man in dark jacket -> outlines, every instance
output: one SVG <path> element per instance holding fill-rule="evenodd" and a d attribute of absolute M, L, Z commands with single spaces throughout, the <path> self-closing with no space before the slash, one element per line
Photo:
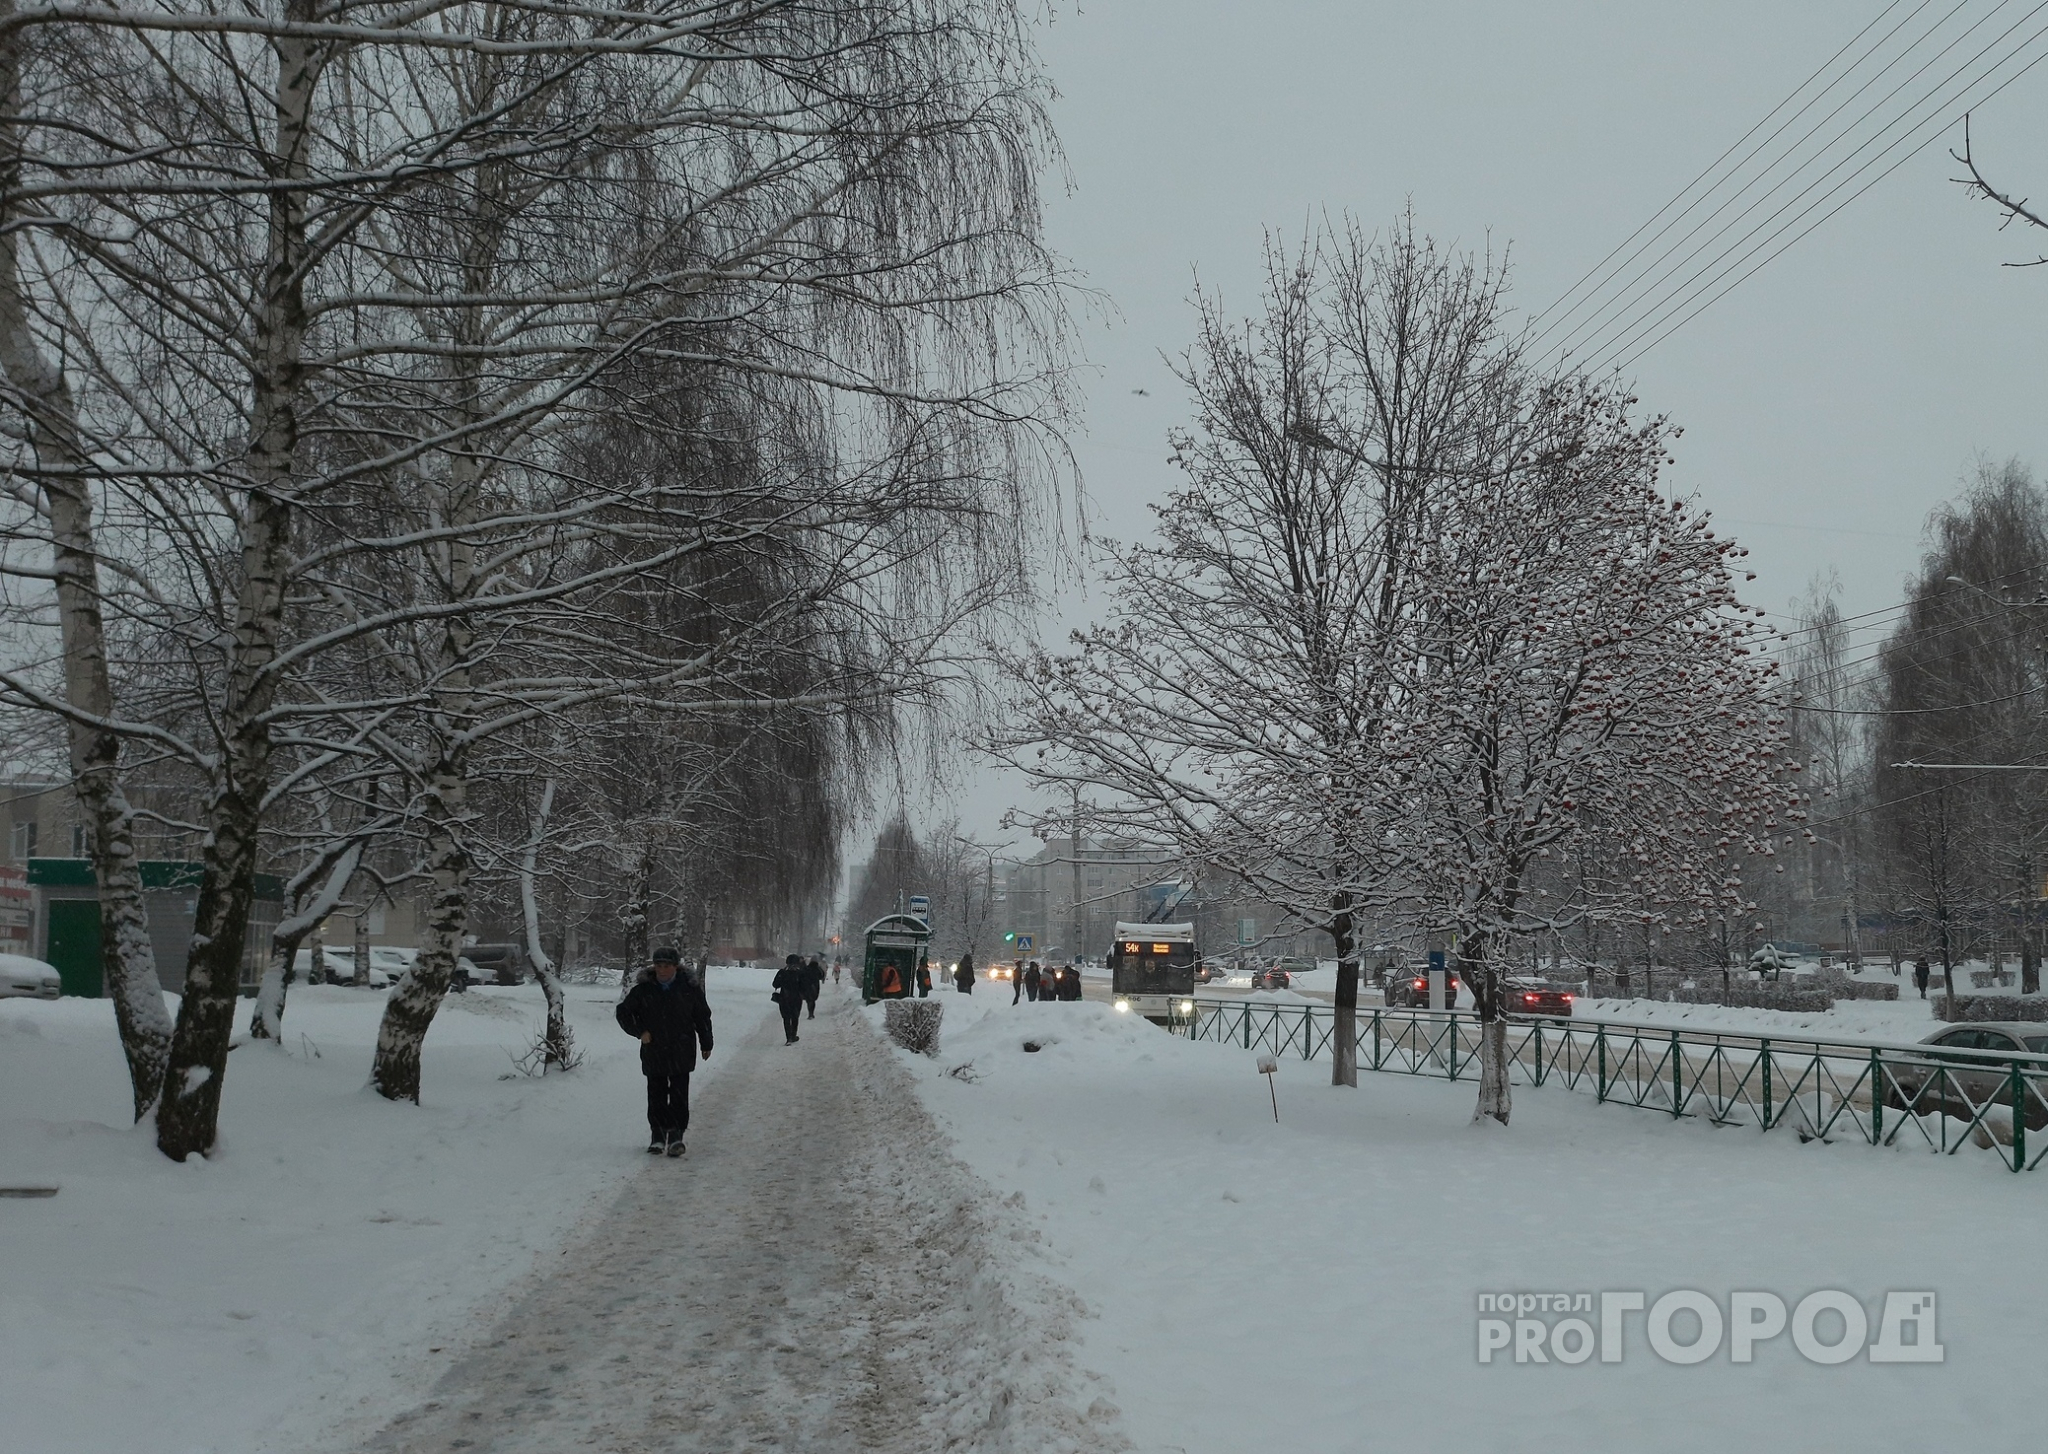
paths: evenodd
<path fill-rule="evenodd" d="M 784 968 L 777 973 L 772 982 L 772 998 L 780 1009 L 786 1036 L 786 1046 L 798 1043 L 797 1026 L 802 1010 L 809 977 L 802 960 L 797 954 L 786 955 Z"/>
<path fill-rule="evenodd" d="M 807 1018 L 815 1019 L 815 1007 L 824 982 L 825 972 L 819 957 L 814 954 L 806 963 L 806 980 L 804 998 L 807 1009 Z"/>
<path fill-rule="evenodd" d="M 1083 998 L 1081 976 L 1077 966 L 1069 965 L 1062 969 L 1058 998 L 1063 1001 L 1079 1001 Z"/>
<path fill-rule="evenodd" d="M 1026 997 L 1031 1002 L 1039 1001 L 1041 989 L 1041 977 L 1039 965 L 1036 961 L 1032 961 L 1024 966 L 1021 976 Z"/>
<path fill-rule="evenodd" d="M 1921 999 L 1925 1000 L 1930 980 L 1930 971 L 1928 961 L 1924 955 L 1916 960 L 1913 977 Z"/>
<path fill-rule="evenodd" d="M 917 997 L 921 999 L 929 996 L 932 986 L 932 982 L 929 964 L 927 960 L 921 958 L 915 972 L 915 980 L 917 988 Z"/>
<path fill-rule="evenodd" d="M 621 1029 L 639 1039 L 641 1064 L 648 1088 L 649 1153 L 681 1157 L 689 1118 L 688 1087 L 699 1053 L 708 1061 L 713 1043 L 711 1015 L 702 988 L 680 970 L 680 956 L 674 948 L 658 948 L 614 1012 Z"/>
<path fill-rule="evenodd" d="M 975 979 L 975 971 L 971 953 L 964 953 L 961 959 L 955 966 L 954 979 L 957 993 L 972 993 Z"/>

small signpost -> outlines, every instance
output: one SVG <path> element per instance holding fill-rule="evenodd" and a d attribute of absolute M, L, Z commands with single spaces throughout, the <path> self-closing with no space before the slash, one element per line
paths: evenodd
<path fill-rule="evenodd" d="M 1033 952 L 1035 944 L 1035 936 L 1025 933 L 1018 933 L 1015 939 L 1015 949 L 1020 954 L 1027 954 Z"/>
<path fill-rule="evenodd" d="M 1277 1109 L 1277 1093 L 1274 1087 L 1274 1078 L 1278 1068 L 1277 1057 L 1271 1053 L 1262 1053 L 1256 1061 L 1258 1072 L 1267 1077 L 1269 1085 L 1269 1095 L 1272 1100 L 1273 1113 L 1276 1124 L 1279 1120 Z"/>
<path fill-rule="evenodd" d="M 1428 982 L 1429 1010 L 1439 1012 L 1447 1009 L 1448 976 L 1444 951 L 1433 950 L 1429 952 L 1427 976 Z"/>
<path fill-rule="evenodd" d="M 908 911 L 912 916 L 923 919 L 930 919 L 930 900 L 928 896 L 923 894 L 911 894 L 908 899 Z"/>

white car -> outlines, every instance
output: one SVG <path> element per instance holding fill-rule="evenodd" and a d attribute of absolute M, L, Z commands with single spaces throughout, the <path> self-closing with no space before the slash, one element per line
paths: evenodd
<path fill-rule="evenodd" d="M 55 1000 L 62 995 L 59 970 L 46 962 L 22 955 L 0 952 L 0 997 L 24 997 Z"/>
<path fill-rule="evenodd" d="M 356 974 L 352 947 L 324 946 L 321 953 L 321 967 L 323 976 L 328 982 L 345 984 L 354 982 Z M 309 980 L 313 961 L 311 948 L 301 947 L 296 953 L 294 965 L 295 974 L 303 982 Z M 379 983 L 373 969 L 371 984 Z"/>

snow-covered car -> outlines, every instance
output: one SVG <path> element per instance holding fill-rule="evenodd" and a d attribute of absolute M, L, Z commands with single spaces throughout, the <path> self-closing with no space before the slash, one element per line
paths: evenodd
<path fill-rule="evenodd" d="M 321 978 L 328 982 L 339 984 L 350 984 L 356 981 L 356 969 L 352 946 L 322 946 L 320 958 Z M 295 976 L 302 981 L 311 981 L 314 961 L 312 948 L 302 946 L 296 953 L 294 967 Z"/>
<path fill-rule="evenodd" d="M 485 977 L 478 982 L 502 985 L 516 985 L 524 982 L 528 976 L 528 961 L 524 949 L 519 945 L 508 943 L 471 945 L 465 952 L 465 956 Z"/>
<path fill-rule="evenodd" d="M 0 998 L 21 997 L 54 1000 L 62 995 L 60 972 L 52 965 L 32 957 L 0 952 Z"/>
<path fill-rule="evenodd" d="M 1886 1084 L 1883 1098 L 1887 1107 L 1920 1115 L 1943 1114 L 1969 1120 L 1987 1103 L 2010 1107 L 2014 1101 L 2012 1068 L 2014 1056 L 2048 1056 L 2048 1025 L 2041 1022 L 1989 1022 L 1945 1027 L 1928 1035 L 1919 1043 L 1930 1048 L 1885 1060 Z M 2048 1059 L 2023 1061 L 2020 1094 L 2028 1130 L 2039 1131 L 2048 1124 Z"/>

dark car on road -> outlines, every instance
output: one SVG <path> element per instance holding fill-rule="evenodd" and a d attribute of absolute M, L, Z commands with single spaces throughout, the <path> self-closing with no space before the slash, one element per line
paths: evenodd
<path fill-rule="evenodd" d="M 1572 992 L 1540 980 L 1510 977 L 1503 982 L 1503 1011 L 1508 1014 L 1571 1017 L 1574 997 Z"/>
<path fill-rule="evenodd" d="M 1291 988 L 1291 977 L 1290 972 L 1276 964 L 1268 966 L 1254 966 L 1251 972 L 1251 988 L 1256 991 L 1262 990 L 1269 991 Z"/>
<path fill-rule="evenodd" d="M 2013 1103 L 2013 1060 L 2021 1056 L 2020 1098 L 2025 1108 L 2025 1126 L 2034 1132 L 2048 1126 L 2048 1058 L 2048 1036 L 2048 1024 L 2037 1022 L 1996 1022 L 1946 1027 L 1922 1039 L 1924 1050 L 1901 1052 L 1883 1059 L 1886 1082 L 1883 1099 L 1887 1107 L 1920 1115 L 1944 1114 L 1970 1121 L 1987 1103 L 2010 1107 Z"/>
<path fill-rule="evenodd" d="M 1383 992 L 1384 1004 L 1390 1008 L 1405 1008 L 1428 1009 L 1430 996 L 1426 971 L 1389 972 Z M 1447 1008 L 1455 1008 L 1457 1002 L 1458 982 L 1456 974 L 1447 976 Z"/>

